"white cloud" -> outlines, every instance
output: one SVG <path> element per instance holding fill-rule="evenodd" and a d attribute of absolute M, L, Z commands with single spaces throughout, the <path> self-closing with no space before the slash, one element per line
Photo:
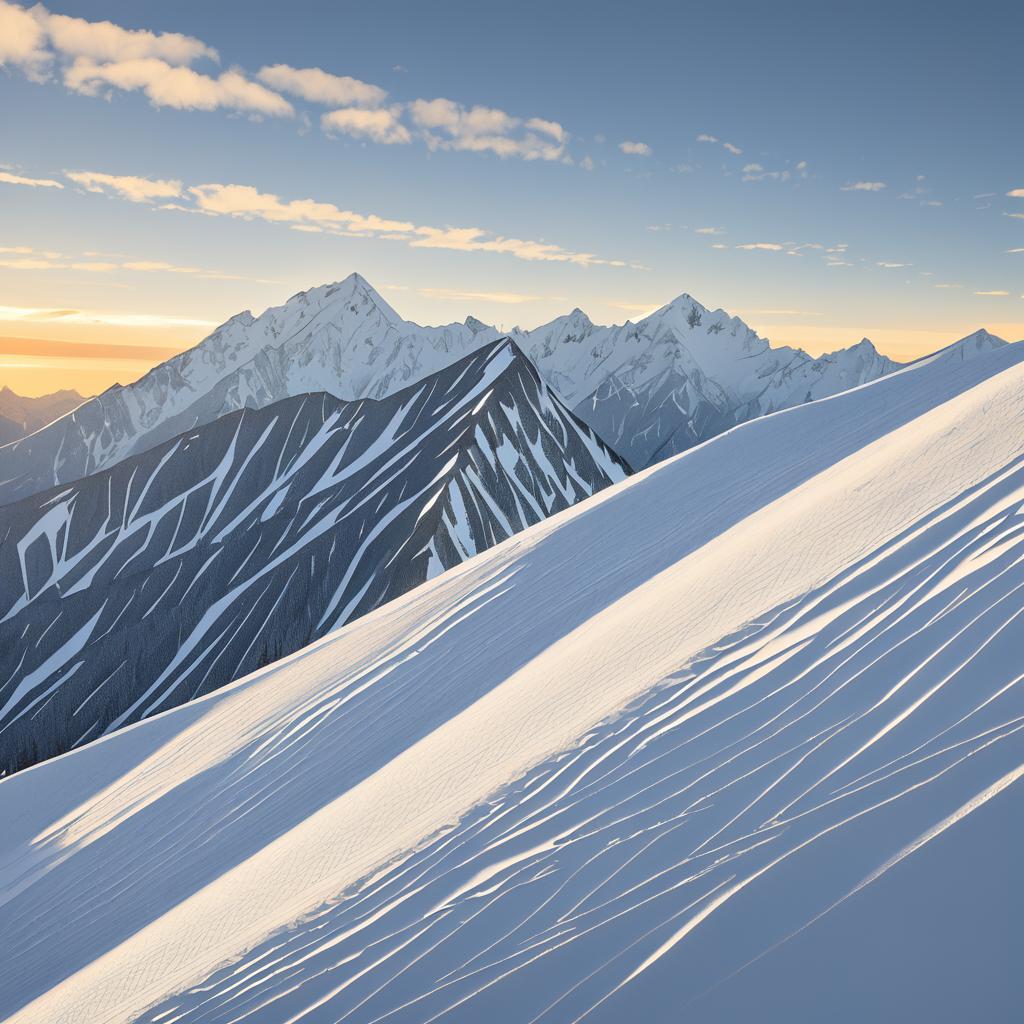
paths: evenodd
<path fill-rule="evenodd" d="M 713 243 L 711 247 L 717 250 L 724 250 L 730 248 L 726 244 L 720 243 Z"/>
<path fill-rule="evenodd" d="M 723 142 L 722 144 L 725 149 L 734 155 L 742 155 L 742 149 L 729 142 Z"/>
<path fill-rule="evenodd" d="M 182 182 L 175 180 L 163 180 L 132 176 L 112 175 L 100 172 L 84 171 L 66 171 L 65 176 L 91 193 L 114 194 L 137 203 L 151 202 L 160 198 L 172 198 L 180 196 L 182 191 Z"/>
<path fill-rule="evenodd" d="M 1004 216 L 1016 219 L 1024 219 L 1024 213 L 1012 213 L 1004 212 L 1003 214 Z"/>
<path fill-rule="evenodd" d="M 351 77 L 334 75 L 316 67 L 297 69 L 285 64 L 277 64 L 261 68 L 256 77 L 271 88 L 298 96 L 310 102 L 339 107 L 348 106 L 376 106 L 383 103 L 387 96 L 386 90 Z"/>
<path fill-rule="evenodd" d="M 580 163 L 581 168 L 587 171 L 592 171 L 595 165 L 593 159 L 587 154 Z"/>
<path fill-rule="evenodd" d="M 507 254 L 523 260 L 570 263 L 582 266 L 601 265 L 619 267 L 630 266 L 626 261 L 600 257 L 592 253 L 572 251 L 551 243 L 500 236 L 476 227 L 432 227 L 344 210 L 333 204 L 307 199 L 285 201 L 271 193 L 264 193 L 249 185 L 211 183 L 188 188 L 187 192 L 195 203 L 194 210 L 212 216 L 223 216 L 285 224 L 295 230 L 399 241 L 415 248 L 431 248 L 470 252 L 490 252 Z"/>
<path fill-rule="evenodd" d="M 553 136 L 556 123 L 533 118 L 525 123 L 525 133 L 519 134 L 524 127 L 522 120 L 499 109 L 477 106 L 468 109 L 449 99 L 437 98 L 432 100 L 416 99 L 408 108 L 413 121 L 422 131 L 424 139 L 430 148 L 493 153 L 502 158 L 517 157 L 526 160 L 562 160 L 565 156 L 564 130 L 560 141 Z"/>
<path fill-rule="evenodd" d="M 787 181 L 791 178 L 791 172 L 787 169 L 775 171 L 768 171 L 760 163 L 749 163 L 743 167 L 743 176 L 742 180 L 746 182 L 766 180 Z"/>
<path fill-rule="evenodd" d="M 560 143 L 564 141 L 566 136 L 565 130 L 562 125 L 557 122 L 534 117 L 530 119 L 526 122 L 526 128 L 533 131 L 548 135 Z"/>
<path fill-rule="evenodd" d="M 45 81 L 56 68 L 67 88 L 83 95 L 109 97 L 113 90 L 143 93 L 155 107 L 209 111 L 223 109 L 244 113 L 253 118 L 294 116 L 297 110 L 280 92 L 285 92 L 309 102 L 337 108 L 323 119 L 324 130 L 343 132 L 385 144 L 410 142 L 413 125 L 430 148 L 494 153 L 500 157 L 573 163 L 567 152 L 569 135 L 559 122 L 541 117 L 520 118 L 494 108 L 477 105 L 470 108 L 444 98 L 391 105 L 385 113 L 369 116 L 352 110 L 383 108 L 388 92 L 376 85 L 314 67 L 296 68 L 286 64 L 263 65 L 255 79 L 236 66 L 218 74 L 206 74 L 189 66 L 199 60 L 220 61 L 217 51 L 193 36 L 124 28 L 109 21 L 97 22 L 51 13 L 39 3 L 31 10 L 0 0 L 0 66 L 16 66 L 35 81 Z M 309 115 L 299 110 L 300 135 L 310 127 Z M 585 157 L 584 168 L 591 169 L 594 161 Z"/>
<path fill-rule="evenodd" d="M 646 143 L 635 141 L 622 141 L 618 147 L 623 153 L 631 155 L 649 156 L 652 152 L 651 147 Z"/>
<path fill-rule="evenodd" d="M 938 283 L 933 286 L 938 289 L 958 289 L 962 287 L 962 285 L 955 283 Z"/>
<path fill-rule="evenodd" d="M 724 233 L 723 229 L 719 227 L 701 227 L 694 230 L 697 234 L 706 235 L 719 235 Z"/>
<path fill-rule="evenodd" d="M 15 174 L 4 171 L 0 171 L 0 182 L 15 185 L 20 185 L 32 187 L 54 188 L 63 189 L 63 184 L 57 181 L 51 179 L 33 178 Z"/>
<path fill-rule="evenodd" d="M 321 119 L 321 127 L 327 133 L 338 131 L 360 138 L 366 138 L 381 144 L 408 144 L 411 140 L 411 134 L 400 119 L 400 108 L 396 106 L 389 108 L 377 108 L 373 109 L 353 108 L 340 109 L 323 115 Z"/>
<path fill-rule="evenodd" d="M 1019 247 L 1015 248 L 1007 249 L 1007 253 L 1012 254 L 1020 253 L 1024 253 L 1024 247 Z"/>
<path fill-rule="evenodd" d="M 207 111 L 223 108 L 252 114 L 274 116 L 292 116 L 295 109 L 287 100 L 258 83 L 249 80 L 239 70 L 229 70 L 215 78 L 195 71 L 187 67 L 173 66 L 158 58 L 143 58 L 99 65 L 87 58 L 79 58 L 63 72 L 65 85 L 74 91 L 91 96 L 98 95 L 104 86 L 110 86 L 126 91 L 142 91 L 154 106 Z"/>
<path fill-rule="evenodd" d="M 146 30 L 129 30 L 107 21 L 91 22 L 78 18 L 48 13 L 45 8 L 36 7 L 33 11 L 45 27 L 53 47 L 62 53 L 74 57 L 84 57 L 96 61 L 116 62 L 153 57 L 175 65 L 185 65 L 201 58 L 218 59 L 217 51 L 195 38 L 175 33 L 156 33 Z"/>
<path fill-rule="evenodd" d="M 1024 188 L 1017 188 L 1009 191 L 1005 194 L 1009 197 L 1020 198 L 1024 198 Z"/>
<path fill-rule="evenodd" d="M 701 133 L 696 136 L 696 141 L 706 143 L 718 143 L 719 139 L 712 135 L 705 133 Z"/>
<path fill-rule="evenodd" d="M 997 297 L 1005 297 L 1010 295 L 1009 291 L 1003 290 L 983 290 L 981 291 L 975 291 L 974 295 L 978 296 Z"/>
<path fill-rule="evenodd" d="M 760 250 L 777 252 L 786 250 L 786 246 L 778 243 L 766 243 L 760 242 L 758 243 L 747 243 L 735 245 L 735 248 L 743 250 Z"/>
<path fill-rule="evenodd" d="M 875 192 L 883 190 L 887 187 L 886 183 L 873 181 L 857 181 L 840 187 L 842 191 L 862 191 Z"/>
<path fill-rule="evenodd" d="M 897 262 L 879 261 L 875 263 L 879 268 L 890 269 L 900 269 L 912 266 L 912 264 Z"/>
<path fill-rule="evenodd" d="M 9 64 L 22 68 L 31 78 L 38 80 L 44 76 L 46 66 L 51 57 L 46 47 L 46 36 L 41 24 L 32 14 L 20 7 L 0 0 L 0 67 Z"/>

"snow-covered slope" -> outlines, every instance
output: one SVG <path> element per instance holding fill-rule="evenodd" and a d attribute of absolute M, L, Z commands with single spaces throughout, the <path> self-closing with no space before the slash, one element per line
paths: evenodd
<path fill-rule="evenodd" d="M 626 476 L 626 467 L 541 384 L 535 369 L 511 341 L 493 342 L 441 372 L 385 399 L 345 403 L 321 393 L 284 400 L 262 409 L 235 412 L 76 483 L 0 508 L 0 773 L 7 773 L 212 690 L 285 655 L 522 529 Z"/>
<path fill-rule="evenodd" d="M 747 424 L 552 517 L 246 680 L 0 782 L 0 1014 L 15 1022 L 527 1022 L 779 1019 L 809 1021 L 1012 1019 L 1024 994 L 1016 961 L 1022 915 L 1006 911 L 1007 892 L 1019 892 L 1024 726 L 1024 346 L 1007 346 L 966 361 L 949 352 L 846 394 Z"/>
<path fill-rule="evenodd" d="M 259 407 L 304 393 L 325 391 L 342 399 L 381 398 L 426 376 L 498 337 L 498 332 L 470 316 L 464 324 L 425 328 L 402 319 L 363 278 L 355 273 L 341 282 L 305 291 L 256 318 L 246 311 L 233 318 L 193 349 L 169 360 L 129 386 L 112 388 L 44 430 L 0 450 L 0 503 L 9 502 L 109 467 L 120 460 L 242 407 Z M 897 365 L 877 353 L 869 341 L 817 359 L 791 347 L 774 349 L 739 320 L 720 310 L 711 312 L 685 294 L 637 324 L 596 328 L 579 309 L 536 330 L 511 332 L 550 386 L 635 468 L 674 454 L 735 424 L 772 411 L 830 395 L 890 372 Z"/>

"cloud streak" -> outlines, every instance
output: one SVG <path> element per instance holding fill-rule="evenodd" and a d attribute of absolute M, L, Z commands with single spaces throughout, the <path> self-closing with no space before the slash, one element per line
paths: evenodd
<path fill-rule="evenodd" d="M 185 188 L 180 182 L 104 174 L 100 172 L 78 171 L 67 174 L 90 191 L 119 197 L 135 202 L 151 202 L 165 194 L 178 201 L 160 203 L 160 209 L 279 224 L 298 231 L 403 242 L 409 247 L 506 254 L 525 261 L 567 263 L 580 266 L 637 267 L 625 260 L 606 258 L 590 252 L 575 251 L 553 243 L 499 235 L 478 227 L 437 227 L 343 209 L 337 205 L 308 198 L 286 200 L 273 193 L 263 192 L 253 186 L 234 183 L 208 183 Z M 118 264 L 118 268 L 140 270 L 141 266 L 128 267 Z"/>
<path fill-rule="evenodd" d="M 15 174 L 4 171 L 0 171 L 0 183 L 25 186 L 37 188 L 50 188 L 63 189 L 64 185 L 56 180 L 39 178 L 33 178 Z"/>

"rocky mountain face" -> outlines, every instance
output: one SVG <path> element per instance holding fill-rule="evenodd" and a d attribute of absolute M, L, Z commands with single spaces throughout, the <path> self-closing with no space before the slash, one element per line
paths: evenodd
<path fill-rule="evenodd" d="M 0 773 L 8 773 L 216 689 L 304 646 L 505 538 L 625 477 L 629 468 L 568 410 L 512 342 L 500 339 L 390 397 L 347 402 L 321 392 L 236 411 L 73 483 L 0 508 Z"/>

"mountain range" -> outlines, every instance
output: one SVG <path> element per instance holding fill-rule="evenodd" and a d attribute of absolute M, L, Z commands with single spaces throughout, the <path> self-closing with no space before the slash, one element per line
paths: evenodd
<path fill-rule="evenodd" d="M 856 389 L 745 423 L 556 514 L 236 683 L 0 781 L 0 1016 L 12 1024 L 76 1021 L 278 1024 L 282 1021 L 414 1024 L 729 1021 L 1016 1020 L 1021 1003 L 1019 877 L 1024 841 L 1024 614 L 1024 347 L 969 340 Z M 165 515 L 154 539 L 219 507 L 200 494 L 199 512 Z M 288 529 L 318 515 L 319 491 L 284 513 Z M 162 498 L 118 479 L 144 507 L 163 508 Z M 273 466 L 253 428 L 243 447 Z M 464 403 L 470 417 L 492 387 L 484 382 Z M 316 423 L 326 399 L 318 396 L 300 414 Z M 264 426 L 268 409 L 227 420 Z M 416 388 L 398 401 L 445 401 Z M 497 347 L 488 365 L 514 360 L 511 347 Z M 302 612 L 290 603 L 273 614 L 285 620 Z"/>
<path fill-rule="evenodd" d="M 342 400 L 380 399 L 423 378 L 501 336 L 497 330 L 471 317 L 461 324 L 425 328 L 402 319 L 362 277 L 354 273 L 341 282 L 308 290 L 254 318 L 248 310 L 231 318 L 197 346 L 166 361 L 130 385 L 115 386 L 33 435 L 0 448 L 0 504 L 106 469 L 125 458 L 244 407 L 258 408 L 300 394 L 324 391 Z M 773 347 L 737 318 L 707 308 L 685 294 L 635 324 L 598 328 L 579 310 L 534 330 L 509 332 L 557 395 L 637 470 L 751 418 L 840 392 L 892 372 L 898 365 L 877 352 L 869 341 L 816 359 L 796 348 Z"/>
<path fill-rule="evenodd" d="M 626 477 L 628 466 L 567 410 L 512 341 L 494 340 L 444 369 L 384 398 L 344 401 L 322 392 L 283 399 L 262 408 L 237 410 L 75 482 L 0 508 L 0 774 L 9 773 L 203 694 L 291 653 L 492 545 Z"/>
<path fill-rule="evenodd" d="M 61 390 L 47 395 L 32 397 L 18 395 L 6 385 L 0 388 L 0 445 L 5 445 L 37 430 L 81 405 L 87 399 L 74 390 Z"/>

